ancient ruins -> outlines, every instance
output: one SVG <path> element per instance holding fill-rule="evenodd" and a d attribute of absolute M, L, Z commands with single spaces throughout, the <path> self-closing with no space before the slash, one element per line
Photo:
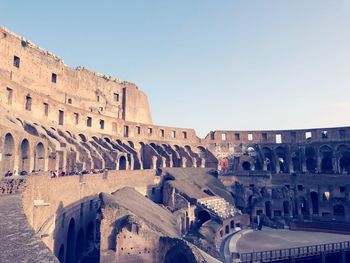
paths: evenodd
<path fill-rule="evenodd" d="M 259 218 L 263 225 L 278 229 L 287 228 L 298 230 L 338 233 L 350 233 L 350 201 L 350 127 L 271 131 L 213 131 L 201 140 L 191 128 L 166 127 L 154 125 L 147 97 L 136 84 L 79 67 L 74 69 L 64 64 L 63 60 L 4 28 L 0 28 L 0 136 L 0 198 L 1 250 L 6 259 L 1 262 L 182 262 L 323 262 L 350 262 L 350 239 L 332 243 L 326 240 L 303 249 L 264 253 L 231 249 L 231 239 L 244 233 Z M 308 258 L 315 261 L 297 261 Z"/>

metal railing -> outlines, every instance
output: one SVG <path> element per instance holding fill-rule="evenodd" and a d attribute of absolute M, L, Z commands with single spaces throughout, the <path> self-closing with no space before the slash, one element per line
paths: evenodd
<path fill-rule="evenodd" d="M 324 253 L 324 254 L 337 252 L 350 250 L 350 240 L 345 242 L 341 242 L 324 244 L 307 246 L 301 247 L 282 249 L 266 251 L 256 252 L 243 253 L 239 253 L 239 258 L 241 263 L 248 262 L 268 262 L 280 260 L 284 260 L 294 258 L 298 258 L 314 256 L 320 255 Z"/>

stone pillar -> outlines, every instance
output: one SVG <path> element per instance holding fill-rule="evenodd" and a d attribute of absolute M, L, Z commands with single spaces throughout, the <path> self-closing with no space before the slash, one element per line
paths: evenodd
<path fill-rule="evenodd" d="M 306 163 L 305 148 L 303 148 L 305 147 L 301 148 L 300 154 L 301 170 L 304 174 L 307 170 Z"/>
<path fill-rule="evenodd" d="M 186 168 L 186 165 L 187 159 L 184 157 L 181 158 L 182 166 L 184 168 Z"/>
<path fill-rule="evenodd" d="M 334 157 L 332 159 L 333 172 L 336 173 L 338 173 L 339 169 L 338 168 L 338 164 L 337 159 L 338 158 Z"/>
<path fill-rule="evenodd" d="M 203 157 L 201 160 L 201 168 L 205 168 L 206 166 L 206 161 Z"/>
<path fill-rule="evenodd" d="M 152 169 L 156 169 L 157 163 L 157 156 L 153 156 L 152 159 Z"/>

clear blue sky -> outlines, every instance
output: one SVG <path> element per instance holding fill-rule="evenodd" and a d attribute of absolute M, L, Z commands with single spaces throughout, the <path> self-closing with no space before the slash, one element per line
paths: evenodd
<path fill-rule="evenodd" d="M 5 26 L 64 59 L 65 63 L 73 67 L 81 65 L 91 69 L 137 83 L 148 95 L 155 124 L 195 128 L 199 135 L 203 136 L 212 129 L 280 129 L 350 125 L 350 0 L 241 0 L 218 1 L 206 0 L 184 0 L 168 1 L 164 0 L 102 1 L 23 1 L 9 0 L 1 2 L 0 23 Z"/>

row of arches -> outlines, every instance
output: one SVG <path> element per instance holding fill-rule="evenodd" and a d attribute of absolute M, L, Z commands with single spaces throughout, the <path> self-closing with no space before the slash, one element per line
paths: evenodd
<path fill-rule="evenodd" d="M 341 144 L 334 147 L 328 145 L 316 146 L 280 146 L 274 149 L 267 147 L 250 146 L 246 149 L 245 154 L 241 156 L 240 167 L 239 169 L 247 171 L 254 170 L 262 170 L 269 171 L 273 173 L 286 173 L 299 172 L 322 173 L 341 173 L 350 174 L 350 146 Z"/>
<path fill-rule="evenodd" d="M 17 148 L 16 146 L 14 138 L 11 133 L 7 133 L 4 137 L 3 149 L 2 150 L 3 154 L 2 165 L 2 174 L 5 175 L 9 172 L 13 174 L 17 173 L 20 174 L 27 174 L 33 170 L 38 171 L 44 171 L 45 169 L 46 153 L 44 145 L 42 142 L 38 142 L 32 150 L 29 140 L 25 138 L 21 140 Z"/>

